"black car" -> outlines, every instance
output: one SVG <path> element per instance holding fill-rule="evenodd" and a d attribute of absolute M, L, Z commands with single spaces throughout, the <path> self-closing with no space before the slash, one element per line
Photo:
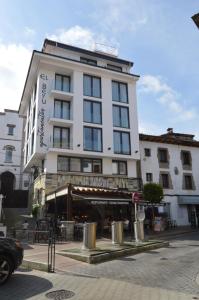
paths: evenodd
<path fill-rule="evenodd" d="M 20 243 L 19 241 L 10 238 L 6 238 L 0 237 L 0 285 L 6 282 L 11 275 L 17 268 L 22 262 L 23 258 L 23 248 Z"/>

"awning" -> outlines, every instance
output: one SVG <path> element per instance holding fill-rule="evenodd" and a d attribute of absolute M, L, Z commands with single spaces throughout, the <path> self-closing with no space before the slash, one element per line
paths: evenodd
<path fill-rule="evenodd" d="M 197 196 L 178 196 L 178 204 L 181 205 L 194 205 L 198 204 L 199 206 L 199 195 L 195 195 Z"/>
<path fill-rule="evenodd" d="M 123 198 L 109 197 L 101 197 L 103 196 L 97 197 L 86 195 L 81 195 L 77 193 L 72 193 L 73 199 L 74 200 L 86 200 L 90 202 L 91 204 L 96 205 L 109 205 L 107 204 L 114 205 L 129 205 L 129 201 L 130 203 L 131 201 L 132 200 Z"/>
<path fill-rule="evenodd" d="M 68 193 L 68 188 L 65 188 L 59 191 L 55 192 L 54 192 L 48 195 L 47 194 L 46 201 L 49 201 L 61 196 L 69 194 Z"/>

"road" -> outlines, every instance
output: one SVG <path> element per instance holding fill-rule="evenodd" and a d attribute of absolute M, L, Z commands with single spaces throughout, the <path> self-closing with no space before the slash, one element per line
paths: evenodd
<path fill-rule="evenodd" d="M 75 292 L 74 300 L 79 299 L 86 300 L 90 299 L 97 300 L 116 299 L 114 300 L 143 299 L 163 300 L 168 299 L 176 300 L 199 299 L 199 287 L 196 282 L 196 277 L 199 272 L 199 232 L 179 236 L 179 237 L 171 239 L 169 247 L 150 251 L 132 256 L 122 258 L 96 265 L 80 264 L 76 264 L 68 267 L 67 271 L 61 269 L 55 274 L 49 274 L 36 271 L 26 272 L 18 271 L 6 285 L 0 288 L 0 299 L 5 300 L 46 299 L 45 294 L 52 290 L 65 288 Z"/>

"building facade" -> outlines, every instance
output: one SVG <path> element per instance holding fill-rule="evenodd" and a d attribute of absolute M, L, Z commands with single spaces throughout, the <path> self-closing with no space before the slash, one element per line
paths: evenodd
<path fill-rule="evenodd" d="M 136 96 L 136 83 L 139 77 L 130 72 L 133 63 L 105 53 L 94 52 L 63 44 L 45 39 L 42 51 L 34 51 L 32 57 L 23 93 L 19 110 L 20 115 L 26 116 L 24 154 L 24 171 L 33 172 L 35 179 L 32 194 L 33 201 L 39 201 L 44 202 L 48 194 L 58 188 L 67 184 L 105 188 L 133 190 L 137 188 L 137 170 L 136 166 L 139 159 L 139 143 Z"/>
<path fill-rule="evenodd" d="M 175 133 L 173 132 L 172 128 L 169 128 L 167 133 L 159 136 L 140 134 L 140 138 L 141 170 L 143 183 L 153 182 L 162 184 L 164 192 L 164 202 L 167 203 L 166 209 L 171 219 L 176 221 L 178 225 L 187 225 L 194 221 L 198 226 L 199 208 L 199 141 L 194 140 L 194 135 Z"/>
<path fill-rule="evenodd" d="M 29 175 L 23 173 L 23 141 L 24 137 L 23 132 L 23 128 L 25 123 L 25 119 L 23 117 L 19 117 L 18 111 L 11 110 L 5 109 L 5 111 L 0 113 L 0 167 L 0 194 L 3 194 L 5 196 L 16 190 L 27 190 L 29 186 Z"/>

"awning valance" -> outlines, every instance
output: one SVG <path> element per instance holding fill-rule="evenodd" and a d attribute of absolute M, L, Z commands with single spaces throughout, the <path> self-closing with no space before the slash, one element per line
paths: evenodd
<path fill-rule="evenodd" d="M 199 195 L 195 195 L 197 196 L 178 196 L 178 204 L 181 205 L 196 205 L 198 204 L 199 206 Z"/>

